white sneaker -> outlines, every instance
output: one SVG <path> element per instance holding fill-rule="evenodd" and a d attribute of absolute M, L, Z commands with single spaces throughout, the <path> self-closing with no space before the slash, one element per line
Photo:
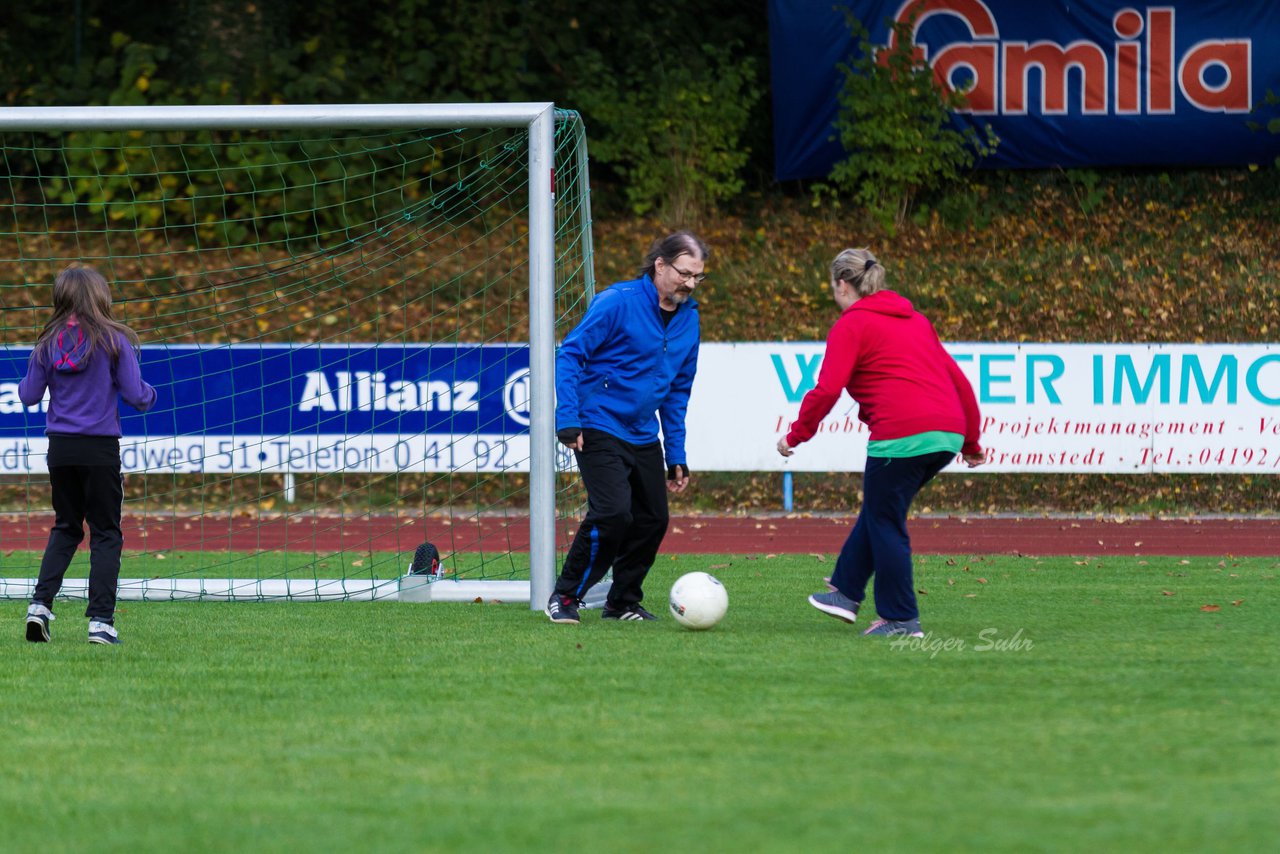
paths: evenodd
<path fill-rule="evenodd" d="M 45 605 L 38 603 L 31 603 L 28 608 L 26 620 L 26 639 L 31 642 L 49 642 L 51 638 L 49 627 L 49 622 L 55 619 L 54 615 Z"/>
<path fill-rule="evenodd" d="M 95 620 L 89 621 L 88 636 L 88 641 L 91 643 L 112 645 L 121 643 L 116 629 L 113 625 Z"/>

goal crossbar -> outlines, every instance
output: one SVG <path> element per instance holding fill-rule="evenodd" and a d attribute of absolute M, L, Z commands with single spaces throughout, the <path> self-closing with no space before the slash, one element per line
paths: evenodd
<path fill-rule="evenodd" d="M 547 102 L 496 104 L 379 104 L 156 106 L 146 107 L 120 106 L 86 107 L 10 107 L 0 112 L 0 131 L 169 130 L 273 130 L 320 129 L 395 129 L 469 127 L 529 127 L 554 111 L 554 104 Z"/>

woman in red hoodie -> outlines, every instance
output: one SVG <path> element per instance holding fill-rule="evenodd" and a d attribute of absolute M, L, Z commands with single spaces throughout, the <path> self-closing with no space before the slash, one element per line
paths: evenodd
<path fill-rule="evenodd" d="M 870 578 L 875 573 L 874 597 L 878 618 L 863 634 L 922 636 L 913 581 L 910 544 L 906 524 L 909 507 L 920 489 L 959 454 L 971 468 L 986 461 L 979 443 L 979 409 L 970 384 L 941 343 L 930 322 L 902 296 L 885 288 L 885 270 L 867 249 L 845 249 L 831 263 L 831 292 L 842 313 L 831 329 L 816 387 L 803 398 L 798 418 L 777 445 L 780 455 L 791 456 L 795 447 L 810 439 L 845 389 L 859 405 L 859 417 L 870 429 L 863 484 L 864 502 L 855 525 L 843 546 L 830 581 L 831 591 L 810 596 L 808 601 L 818 610 L 853 624 Z"/>

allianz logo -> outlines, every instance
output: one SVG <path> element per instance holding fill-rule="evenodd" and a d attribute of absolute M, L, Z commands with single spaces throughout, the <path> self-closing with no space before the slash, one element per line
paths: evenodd
<path fill-rule="evenodd" d="M 298 411 L 389 411 L 398 412 L 433 411 L 473 412 L 478 410 L 479 383 L 474 381 L 454 382 L 439 380 L 389 380 L 383 372 L 357 371 L 352 372 L 342 371 L 334 372 L 332 381 L 324 371 L 306 372 L 304 387 L 298 403 Z"/>
<path fill-rule="evenodd" d="M 451 381 L 432 379 L 389 379 L 384 372 L 360 371 L 339 371 L 329 374 L 323 371 L 313 371 L 305 373 L 302 392 L 296 404 L 300 412 L 317 410 L 327 412 L 366 411 L 415 412 L 478 412 L 482 395 L 481 383 L 477 381 Z M 506 380 L 502 392 L 503 405 L 507 415 L 524 426 L 529 425 L 529 369 L 513 372 Z"/>

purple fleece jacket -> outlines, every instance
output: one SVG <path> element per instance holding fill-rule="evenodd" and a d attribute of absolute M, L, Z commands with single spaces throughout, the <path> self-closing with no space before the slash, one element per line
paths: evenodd
<path fill-rule="evenodd" d="M 19 397 L 25 406 L 34 406 L 43 399 L 46 389 L 50 392 L 45 434 L 64 434 L 121 437 L 121 429 L 117 403 L 117 394 L 136 410 L 144 412 L 152 407 L 157 397 L 156 390 L 142 379 L 136 353 L 124 335 L 117 333 L 119 357 L 114 360 L 106 350 L 101 348 L 86 360 L 88 343 L 76 322 L 72 319 L 54 340 L 51 348 L 33 351 L 26 375 L 19 385 Z"/>

